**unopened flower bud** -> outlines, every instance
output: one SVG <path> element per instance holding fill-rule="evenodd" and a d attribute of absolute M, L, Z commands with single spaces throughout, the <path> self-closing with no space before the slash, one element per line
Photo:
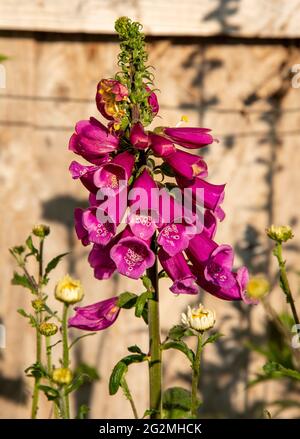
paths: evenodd
<path fill-rule="evenodd" d="M 13 246 L 15 247 L 11 248 L 11 252 L 15 254 L 20 255 L 25 251 L 25 247 L 21 245 L 22 246 Z"/>
<path fill-rule="evenodd" d="M 39 325 L 39 331 L 42 335 L 47 336 L 51 336 L 56 334 L 58 330 L 58 328 L 56 324 L 48 322 L 44 322 Z"/>
<path fill-rule="evenodd" d="M 84 295 L 83 288 L 81 282 L 72 278 L 67 274 L 57 283 L 55 290 L 55 295 L 56 299 L 65 303 L 69 304 L 73 304 L 81 301 Z"/>
<path fill-rule="evenodd" d="M 31 302 L 33 307 L 35 311 L 39 312 L 43 310 L 44 308 L 44 301 L 40 299 L 36 299 Z"/>
<path fill-rule="evenodd" d="M 189 306 L 186 314 L 182 312 L 182 323 L 187 326 L 197 331 L 202 332 L 207 330 L 211 328 L 215 325 L 216 318 L 215 311 L 204 308 L 202 304 L 199 304 L 198 308 L 192 308 Z"/>
<path fill-rule="evenodd" d="M 66 385 L 71 383 L 73 377 L 72 374 L 71 370 L 68 368 L 57 368 L 53 370 L 52 378 L 55 383 L 62 385 Z"/>
<path fill-rule="evenodd" d="M 50 232 L 50 227 L 46 225 L 42 224 L 38 224 L 33 227 L 32 232 L 35 236 L 42 238 L 46 237 Z"/>
<path fill-rule="evenodd" d="M 247 296 L 248 296 L 253 299 L 261 299 L 270 292 L 270 285 L 268 281 L 265 277 L 261 276 L 251 277 L 248 283 L 246 288 L 247 292 Z"/>
<path fill-rule="evenodd" d="M 280 243 L 288 241 L 288 240 L 293 238 L 293 234 L 292 230 L 290 226 L 280 226 L 270 225 L 272 226 L 265 230 L 268 236 L 268 237 Z"/>

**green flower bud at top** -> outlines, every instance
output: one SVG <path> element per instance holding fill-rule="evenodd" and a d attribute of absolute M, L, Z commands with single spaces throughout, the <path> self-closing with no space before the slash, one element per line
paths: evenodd
<path fill-rule="evenodd" d="M 73 378 L 71 370 L 68 368 L 57 368 L 53 370 L 52 378 L 54 382 L 58 383 L 56 384 L 65 385 L 70 384 Z"/>
<path fill-rule="evenodd" d="M 267 229 L 266 230 L 267 236 L 273 240 L 280 243 L 288 241 L 288 240 L 293 238 L 293 234 L 292 230 L 290 226 L 280 226 L 270 225 L 272 226 Z"/>
<path fill-rule="evenodd" d="M 204 308 L 202 304 L 199 304 L 198 308 L 192 308 L 189 306 L 186 314 L 182 312 L 182 323 L 187 326 L 199 332 L 203 332 L 211 328 L 215 325 L 216 318 L 215 311 Z"/>
<path fill-rule="evenodd" d="M 36 299 L 31 302 L 32 303 L 32 307 L 38 312 L 42 311 L 44 308 L 44 301 L 40 299 Z"/>
<path fill-rule="evenodd" d="M 262 276 L 251 277 L 246 287 L 247 295 L 248 296 L 253 299 L 260 299 L 267 295 L 269 293 L 270 289 L 270 284 L 266 278 Z"/>
<path fill-rule="evenodd" d="M 46 225 L 42 224 L 38 224 L 33 227 L 32 232 L 35 236 L 42 238 L 46 237 L 50 232 L 50 227 Z"/>
<path fill-rule="evenodd" d="M 39 331 L 42 335 L 47 336 L 51 336 L 56 334 L 58 330 L 58 326 L 56 324 L 48 322 L 44 322 L 39 325 Z"/>
<path fill-rule="evenodd" d="M 72 278 L 67 274 L 57 283 L 55 290 L 55 295 L 56 299 L 65 303 L 69 304 L 73 304 L 81 301 L 84 295 L 83 288 L 81 282 Z"/>

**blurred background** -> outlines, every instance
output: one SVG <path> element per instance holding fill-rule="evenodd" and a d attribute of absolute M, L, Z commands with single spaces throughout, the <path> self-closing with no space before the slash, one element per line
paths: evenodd
<path fill-rule="evenodd" d="M 10 285 L 14 263 L 8 251 L 9 247 L 24 242 L 34 224 L 41 222 L 51 225 L 51 234 L 47 242 L 46 255 L 48 259 L 67 251 L 71 253 L 55 271 L 46 291 L 51 295 L 56 281 L 67 272 L 82 280 L 86 293 L 84 305 L 127 291 L 140 292 L 140 283 L 123 277 L 101 282 L 95 280 L 87 259 L 88 252 L 76 239 L 73 228 L 73 208 L 86 204 L 86 190 L 70 178 L 68 167 L 73 157 L 66 147 L 75 123 L 92 115 L 100 118 L 93 101 L 98 81 L 115 73 L 118 44 L 113 29 L 115 19 L 123 14 L 141 22 L 147 35 L 150 64 L 154 66 L 161 111 L 155 124 L 174 126 L 184 114 L 189 117 L 189 125 L 210 127 L 218 141 L 205 151 L 212 184 L 227 183 L 224 207 L 227 216 L 218 229 L 217 242 L 232 244 L 236 252 L 236 265 L 245 264 L 253 274 L 263 273 L 274 283 L 275 267 L 264 228 L 273 223 L 292 225 L 296 236 L 285 251 L 293 290 L 299 307 L 298 268 L 300 236 L 299 212 L 300 198 L 300 89 L 295 76 L 300 59 L 300 0 L 186 0 L 10 0 L 0 0 L 0 53 L 8 58 L 2 62 L 0 97 L 0 251 L 0 323 L 6 327 L 6 348 L 0 348 L 0 418 L 28 418 L 32 380 L 24 377 L 24 369 L 34 361 L 34 333 L 16 309 L 30 306 L 30 294 Z M 249 348 L 249 342 L 267 348 L 274 339 L 280 352 L 279 339 L 261 304 L 255 307 L 221 301 L 205 293 L 200 300 L 217 311 L 217 328 L 226 336 L 206 349 L 200 388 L 204 404 L 201 415 L 205 417 L 262 417 L 264 408 L 279 416 L 295 416 L 293 407 L 283 411 L 272 405 L 274 401 L 297 398 L 296 387 L 290 383 L 269 381 L 247 388 L 247 384 L 265 363 L 265 357 Z M 73 403 L 74 407 L 84 402 L 92 407 L 90 416 L 96 418 L 131 417 L 130 406 L 121 393 L 109 398 L 107 382 L 113 365 L 126 353 L 126 347 L 136 343 L 147 350 L 147 334 L 145 325 L 125 310 L 112 328 L 84 340 L 75 350 L 75 364 L 84 363 L 97 369 L 100 377 L 94 384 L 86 384 Z M 168 291 L 168 280 L 161 280 L 161 318 L 163 335 L 174 324 L 179 323 L 181 312 L 196 300 L 189 297 L 175 297 Z M 182 354 L 168 351 L 165 355 L 165 387 L 180 385 L 189 388 L 190 367 Z M 147 367 L 133 364 L 127 376 L 141 414 L 147 407 Z M 275 286 L 267 300 L 281 313 L 287 308 L 281 293 Z M 40 416 L 49 416 L 49 407 L 42 397 Z"/>

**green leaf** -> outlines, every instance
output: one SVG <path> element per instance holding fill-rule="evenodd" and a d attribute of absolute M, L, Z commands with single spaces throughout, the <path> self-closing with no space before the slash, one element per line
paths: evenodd
<path fill-rule="evenodd" d="M 210 343 L 214 343 L 221 337 L 225 335 L 221 333 L 216 332 L 218 333 L 213 334 L 210 336 L 203 342 L 202 346 L 203 348 L 206 344 Z"/>
<path fill-rule="evenodd" d="M 86 379 L 86 381 L 96 381 L 100 379 L 100 377 L 96 368 L 85 363 L 81 363 L 76 369 L 75 372 L 75 376 L 80 375 L 84 375 Z"/>
<path fill-rule="evenodd" d="M 31 253 L 25 256 L 35 255 L 38 255 L 38 250 L 34 245 L 32 240 L 32 236 L 30 234 L 26 240 L 26 245 L 30 251 Z"/>
<path fill-rule="evenodd" d="M 35 292 L 35 290 L 31 284 L 31 283 L 25 275 L 20 275 L 19 273 L 15 272 L 14 273 L 11 282 L 12 285 L 18 285 L 28 289 L 32 292 Z"/>
<path fill-rule="evenodd" d="M 21 308 L 17 310 L 18 313 L 24 317 L 29 318 L 30 316 L 31 315 L 27 314 L 25 310 Z"/>
<path fill-rule="evenodd" d="M 137 317 L 141 317 L 143 313 L 147 300 L 153 297 L 153 293 L 149 291 L 147 291 L 138 296 L 138 297 L 136 301 L 135 308 L 135 316 Z"/>
<path fill-rule="evenodd" d="M 297 370 L 287 368 L 278 363 L 274 362 L 275 361 L 271 361 L 267 363 L 266 363 L 263 367 L 264 372 L 268 375 L 272 375 L 275 377 L 286 377 L 291 378 L 295 380 L 300 380 L 300 372 L 296 371 Z"/>
<path fill-rule="evenodd" d="M 130 292 L 125 292 L 120 295 L 119 294 L 117 305 L 120 309 L 121 308 L 129 309 L 134 307 L 137 299 L 139 297 L 135 294 Z"/>
<path fill-rule="evenodd" d="M 69 349 L 70 350 L 77 342 L 86 337 L 92 336 L 97 334 L 95 333 L 97 332 L 92 332 L 94 333 L 90 333 L 84 334 L 78 337 L 70 344 Z"/>
<path fill-rule="evenodd" d="M 140 348 L 136 345 L 134 345 L 129 347 L 128 346 L 128 351 L 132 353 L 138 353 L 143 355 L 147 355 L 145 354 L 144 354 Z"/>
<path fill-rule="evenodd" d="M 148 303 L 146 303 L 144 308 L 143 310 L 142 317 L 144 321 L 146 324 L 147 326 L 148 324 Z"/>
<path fill-rule="evenodd" d="M 0 63 L 5 61 L 9 59 L 6 55 L 0 54 Z"/>
<path fill-rule="evenodd" d="M 38 386 L 41 391 L 43 391 L 49 401 L 51 401 L 55 400 L 59 398 L 59 394 L 58 390 L 49 386 L 44 385 L 40 385 Z"/>
<path fill-rule="evenodd" d="M 48 274 L 54 269 L 55 269 L 58 264 L 62 258 L 68 254 L 70 252 L 66 252 L 64 253 L 59 255 L 53 258 L 47 265 L 45 271 L 45 276 L 43 277 L 47 277 Z"/>
<path fill-rule="evenodd" d="M 162 346 L 162 348 L 163 350 L 174 349 L 178 350 L 185 354 L 192 364 L 194 361 L 195 356 L 193 351 L 189 348 L 185 342 L 177 340 L 178 341 L 173 340 L 175 341 L 166 341 Z"/>
<path fill-rule="evenodd" d="M 121 381 L 123 377 L 126 373 L 128 369 L 128 367 L 123 361 L 119 361 L 115 366 L 110 377 L 109 384 L 109 394 L 112 395 L 116 394 L 121 384 Z"/>
<path fill-rule="evenodd" d="M 175 175 L 173 170 L 165 161 L 161 166 L 161 171 L 162 171 L 164 175 L 171 177 L 174 177 Z"/>
<path fill-rule="evenodd" d="M 181 325 L 175 325 L 175 326 L 171 328 L 168 334 L 168 338 L 174 340 L 180 340 L 185 336 L 191 336 L 195 335 L 193 331 Z"/>
<path fill-rule="evenodd" d="M 141 277 L 144 286 L 148 292 L 154 292 L 154 290 L 151 279 L 148 276 L 144 275 L 143 277 L 142 275 L 142 279 Z"/>
<path fill-rule="evenodd" d="M 191 395 L 190 391 L 180 387 L 173 387 L 175 388 L 170 388 L 165 391 L 163 395 L 163 417 L 167 419 L 179 419 L 190 418 L 191 402 Z"/>
<path fill-rule="evenodd" d="M 48 375 L 47 371 L 46 370 L 41 363 L 37 362 L 25 369 L 26 376 L 30 377 L 39 378 L 47 377 Z"/>
<path fill-rule="evenodd" d="M 78 413 L 75 419 L 86 419 L 90 410 L 88 406 L 84 404 L 82 404 L 79 409 Z"/>

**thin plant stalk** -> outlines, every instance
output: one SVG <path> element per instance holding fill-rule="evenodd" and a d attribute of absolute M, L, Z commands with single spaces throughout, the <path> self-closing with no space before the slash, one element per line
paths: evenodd
<path fill-rule="evenodd" d="M 199 404 L 198 403 L 198 390 L 200 374 L 201 357 L 202 349 L 202 334 L 199 334 L 197 338 L 197 346 L 195 359 L 192 368 L 192 383 L 191 404 L 191 413 L 192 417 L 197 418 Z"/>
<path fill-rule="evenodd" d="M 123 377 L 122 379 L 121 386 L 123 390 L 125 396 L 128 400 L 130 403 L 133 413 L 135 419 L 139 419 L 138 413 L 130 390 L 127 382 L 125 378 Z"/>
<path fill-rule="evenodd" d="M 69 365 L 69 355 L 68 334 L 68 317 L 69 305 L 65 303 L 63 308 L 62 329 L 63 354 L 63 367 L 68 369 Z M 64 414 L 65 418 L 69 419 L 70 417 L 70 411 L 69 396 L 68 394 L 64 394 Z"/>

